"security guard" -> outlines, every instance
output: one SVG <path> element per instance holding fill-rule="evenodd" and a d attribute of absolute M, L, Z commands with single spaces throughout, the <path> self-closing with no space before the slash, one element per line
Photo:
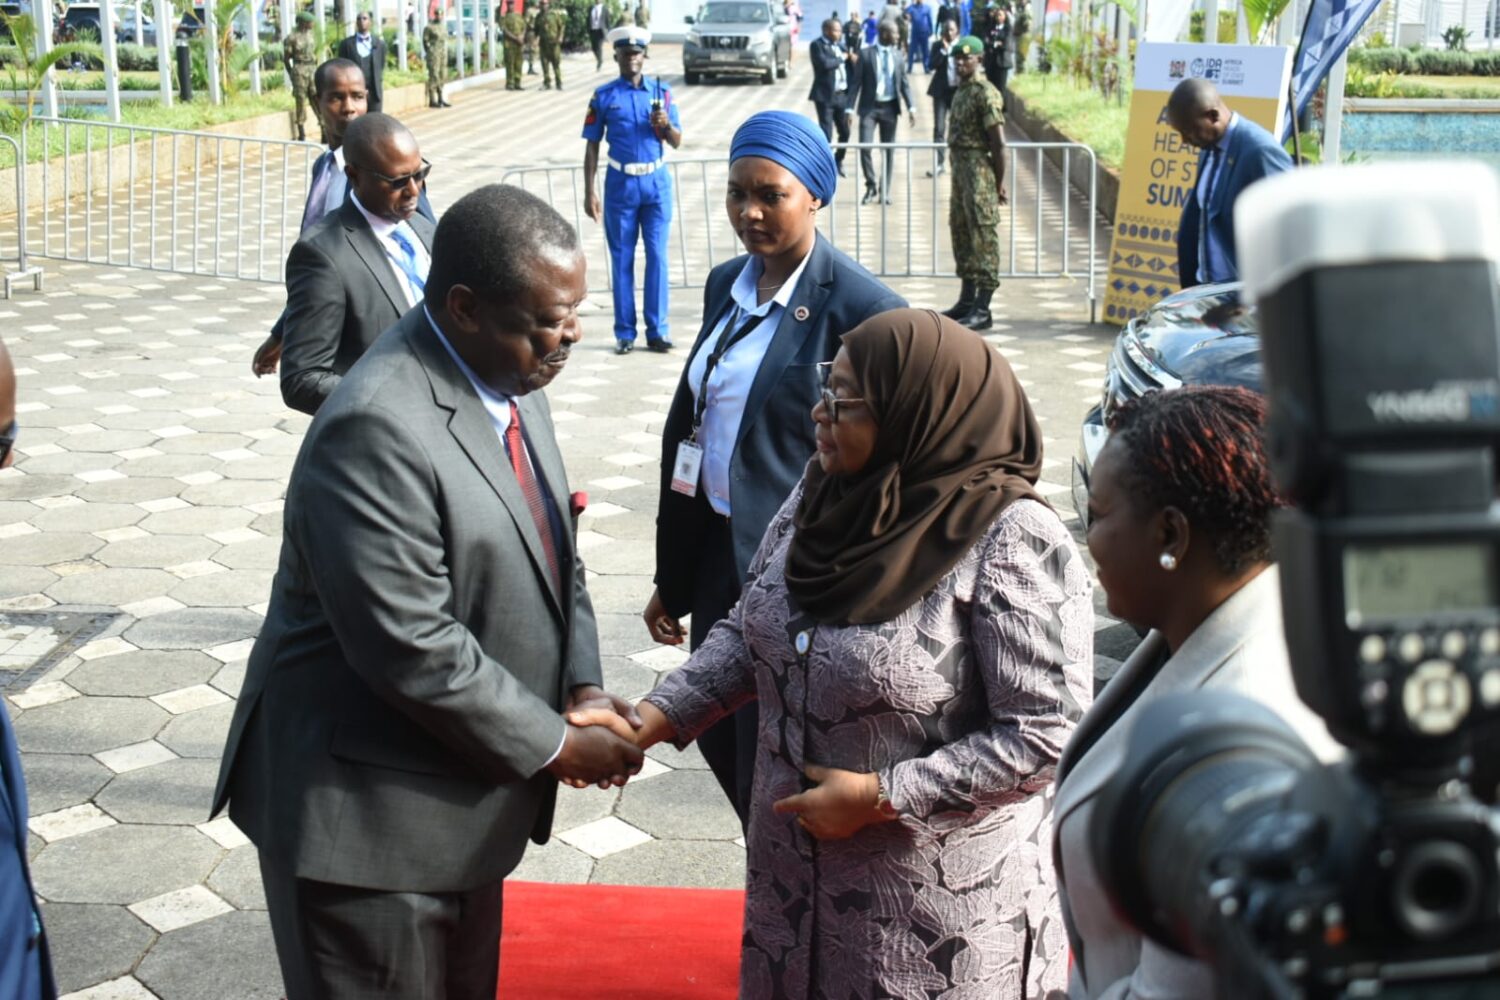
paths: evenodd
<path fill-rule="evenodd" d="M 1002 206 L 1008 203 L 1005 179 L 1002 97 L 997 89 L 985 78 L 981 66 L 986 45 L 977 37 L 965 36 L 950 51 L 961 84 L 950 102 L 948 141 L 952 183 L 949 211 L 950 236 L 958 274 L 962 282 L 959 302 L 943 313 L 970 329 L 983 330 L 992 328 L 991 299 L 1000 282 L 1000 252 L 998 231 Z"/>
<path fill-rule="evenodd" d="M 563 7 L 552 8 L 549 0 L 540 0 L 537 29 L 544 80 L 544 89 L 552 89 L 554 78 L 556 89 L 562 90 L 561 54 L 568 23 L 568 13 Z"/>
<path fill-rule="evenodd" d="M 317 108 L 314 80 L 316 68 L 318 64 L 316 40 L 311 30 L 315 16 L 304 11 L 296 16 L 297 29 L 286 38 L 283 47 L 283 56 L 294 101 L 290 114 L 293 132 L 297 140 L 306 140 L 305 118 L 308 105 Z"/>
<path fill-rule="evenodd" d="M 524 43 L 524 57 L 527 75 L 537 75 L 536 58 L 538 50 L 538 9 L 529 2 L 523 14 L 525 24 Z"/>
<path fill-rule="evenodd" d="M 524 90 L 521 80 L 522 68 L 522 55 L 526 25 L 524 16 L 515 10 L 514 0 L 507 0 L 505 7 L 506 12 L 500 23 L 503 39 L 506 90 Z"/>
<path fill-rule="evenodd" d="M 645 29 L 649 28 L 649 23 L 650 15 L 646 0 L 638 0 L 634 12 L 634 22 L 636 26 Z"/>
<path fill-rule="evenodd" d="M 446 79 L 448 63 L 446 47 L 447 35 L 443 21 L 444 9 L 441 5 L 434 8 L 432 20 L 425 26 L 422 35 L 427 72 L 426 96 L 430 108 L 443 108 L 452 106 L 443 98 L 443 87 Z"/>
<path fill-rule="evenodd" d="M 668 332 L 668 282 L 666 259 L 672 204 L 671 176 L 665 167 L 663 143 L 678 148 L 683 138 L 678 111 L 669 88 L 658 79 L 643 75 L 643 64 L 651 33 L 630 25 L 609 31 L 620 76 L 597 89 L 591 98 L 582 134 L 587 143 L 584 166 L 587 216 L 603 223 L 611 260 L 617 355 L 631 352 L 637 334 L 634 295 L 635 248 L 639 237 L 644 234 L 646 262 L 644 309 L 648 349 L 664 353 L 672 347 Z M 608 165 L 602 210 L 595 180 L 599 159 L 599 142 L 608 137 Z"/>

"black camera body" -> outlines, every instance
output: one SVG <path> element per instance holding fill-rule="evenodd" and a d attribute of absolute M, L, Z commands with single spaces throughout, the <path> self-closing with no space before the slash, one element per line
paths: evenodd
<path fill-rule="evenodd" d="M 1270 709 L 1234 695 L 1194 693 L 1146 706 L 1131 733 L 1126 765 L 1100 802 L 1094 858 L 1118 908 L 1151 938 L 1214 964 L 1220 997 L 1407 997 L 1435 1000 L 1500 997 L 1500 815 L 1492 805 L 1500 772 L 1500 513 L 1496 484 L 1500 436 L 1500 176 L 1482 164 L 1424 163 L 1300 170 L 1253 185 L 1236 204 L 1238 254 L 1246 292 L 1260 310 L 1268 408 L 1267 449 L 1279 487 L 1292 504 L 1272 523 L 1288 647 L 1297 693 L 1351 753 L 1339 763 L 1320 764 Z"/>

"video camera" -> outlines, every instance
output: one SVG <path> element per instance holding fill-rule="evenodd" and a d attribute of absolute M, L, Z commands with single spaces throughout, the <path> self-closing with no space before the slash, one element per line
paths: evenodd
<path fill-rule="evenodd" d="M 1219 998 L 1500 998 L 1500 811 L 1494 807 L 1500 753 L 1500 511 L 1496 491 L 1500 428 L 1500 174 L 1482 164 L 1426 163 L 1298 170 L 1248 188 L 1235 208 L 1245 289 L 1260 311 L 1268 404 L 1267 449 L 1279 487 L 1292 504 L 1273 523 L 1289 652 L 1298 693 L 1351 753 L 1340 764 L 1320 765 L 1292 731 L 1264 706 L 1229 694 L 1179 694 L 1144 708 L 1129 737 L 1127 763 L 1099 802 L 1091 849 L 1116 908 L 1147 936 L 1214 965 Z"/>

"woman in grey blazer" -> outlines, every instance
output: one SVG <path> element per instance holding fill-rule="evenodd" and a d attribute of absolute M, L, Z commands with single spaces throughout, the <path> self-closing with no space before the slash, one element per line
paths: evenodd
<path fill-rule="evenodd" d="M 1142 706 L 1167 693 L 1204 688 L 1228 690 L 1260 700 L 1278 712 L 1323 757 L 1338 755 L 1322 721 L 1302 704 L 1295 691 L 1283 635 L 1278 577 L 1270 561 L 1269 517 L 1278 504 L 1261 442 L 1264 402 L 1255 392 L 1225 387 L 1196 387 L 1151 394 L 1120 407 L 1111 418 L 1112 435 L 1094 466 L 1087 515 L 1087 540 L 1112 615 L 1150 632 L 1103 691 L 1074 734 L 1059 763 L 1054 814 L 1054 855 L 1073 960 L 1068 995 L 1075 998 L 1203 1000 L 1213 995 L 1212 969 L 1145 939 L 1116 915 L 1089 854 L 1095 799 L 1119 770 L 1131 725 Z"/>

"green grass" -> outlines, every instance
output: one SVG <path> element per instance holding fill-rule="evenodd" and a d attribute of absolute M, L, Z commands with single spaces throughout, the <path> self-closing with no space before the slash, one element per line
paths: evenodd
<path fill-rule="evenodd" d="M 1123 162 L 1129 115 L 1130 94 L 1128 85 L 1124 88 L 1123 100 L 1107 99 L 1097 90 L 1076 85 L 1064 76 L 1028 72 L 1010 77 L 1009 88 L 1024 100 L 1029 111 L 1045 119 L 1070 138 L 1093 148 L 1100 164 L 1119 170 Z"/>

